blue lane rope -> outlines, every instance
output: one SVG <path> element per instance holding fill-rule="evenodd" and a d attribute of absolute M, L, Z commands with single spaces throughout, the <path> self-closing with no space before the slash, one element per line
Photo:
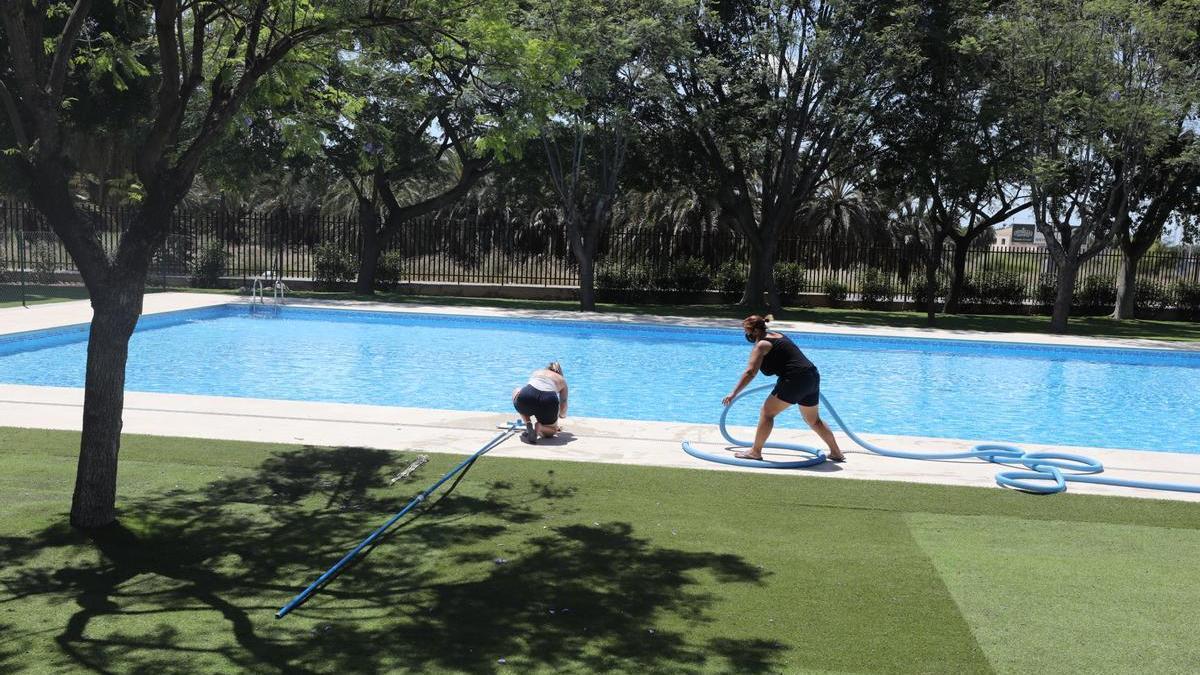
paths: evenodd
<path fill-rule="evenodd" d="M 1200 493 L 1200 485 L 1140 481 L 1099 476 L 1104 470 L 1102 462 L 1086 456 L 1061 452 L 1026 452 L 1013 445 L 994 443 L 977 444 L 964 452 L 915 452 L 886 449 L 861 438 L 848 426 L 825 396 L 821 394 L 820 399 L 833 420 L 856 444 L 873 453 L 883 456 L 905 459 L 939 461 L 959 459 L 978 459 L 1015 468 L 997 473 L 995 480 L 1001 486 L 1038 494 L 1050 494 L 1066 492 L 1068 482 L 1075 482 L 1144 489 L 1193 493 Z M 730 465 L 760 468 L 799 468 L 818 464 L 826 460 L 825 452 L 810 446 L 769 441 L 764 447 L 795 451 L 811 455 L 811 459 L 796 462 L 741 459 L 726 455 L 704 452 L 684 441 L 682 450 L 697 458 Z M 774 385 L 764 385 L 743 391 L 724 408 L 719 421 L 721 434 L 731 445 L 750 448 L 751 442 L 734 438 L 727 430 L 726 419 L 734 403 L 750 394 L 768 389 Z"/>
<path fill-rule="evenodd" d="M 497 446 L 522 427 L 519 422 L 512 422 L 505 426 L 505 430 L 447 473 L 433 485 L 416 495 L 406 506 L 373 532 L 330 568 L 279 610 L 275 615 L 275 619 L 281 619 L 298 606 L 303 603 L 339 572 L 342 568 L 410 511 L 425 500 L 442 485 L 454 476 L 470 466 L 481 456 Z"/>

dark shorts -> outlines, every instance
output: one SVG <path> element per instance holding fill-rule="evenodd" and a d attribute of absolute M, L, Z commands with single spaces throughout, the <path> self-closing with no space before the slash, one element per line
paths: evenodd
<path fill-rule="evenodd" d="M 819 391 L 820 377 L 817 369 L 813 368 L 803 371 L 780 376 L 772 392 L 774 396 L 790 404 L 797 404 L 808 407 L 817 406 L 819 402 Z"/>
<path fill-rule="evenodd" d="M 557 421 L 560 402 L 557 392 L 548 392 L 539 390 L 532 386 L 527 384 L 519 392 L 514 401 L 514 407 L 520 414 L 534 417 L 540 424 L 547 425 L 553 424 Z"/>

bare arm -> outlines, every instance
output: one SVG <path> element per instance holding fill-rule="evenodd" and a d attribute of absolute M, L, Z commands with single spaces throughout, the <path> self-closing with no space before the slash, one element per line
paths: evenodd
<path fill-rule="evenodd" d="M 560 400 L 559 417 L 564 419 L 567 415 L 568 405 L 568 387 L 565 379 L 563 379 L 563 384 L 561 389 L 559 392 Z"/>
<path fill-rule="evenodd" d="M 751 352 L 748 364 L 731 393 L 723 399 L 722 404 L 728 406 L 731 402 L 754 378 L 758 372 L 763 358 L 772 347 L 771 343 L 765 340 L 761 340 L 756 343 Z"/>

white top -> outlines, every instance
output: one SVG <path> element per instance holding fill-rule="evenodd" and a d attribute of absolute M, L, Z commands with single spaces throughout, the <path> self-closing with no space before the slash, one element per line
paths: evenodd
<path fill-rule="evenodd" d="M 528 384 L 536 389 L 540 391 L 557 393 L 559 389 L 555 381 L 542 375 L 536 374 L 530 377 Z"/>

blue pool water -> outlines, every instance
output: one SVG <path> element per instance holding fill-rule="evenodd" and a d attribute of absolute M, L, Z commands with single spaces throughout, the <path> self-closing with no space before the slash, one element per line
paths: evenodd
<path fill-rule="evenodd" d="M 561 360 L 572 389 L 570 415 L 715 424 L 721 399 L 735 383 L 750 350 L 735 321 L 729 330 L 577 322 L 537 321 L 284 308 L 277 318 L 252 318 L 244 305 L 144 317 L 131 343 L 127 388 L 141 391 L 511 412 L 510 393 L 531 371 L 552 359 Z M 851 425 L 863 432 L 1200 453 L 1200 354 L 1127 349 L 1068 348 L 794 333 L 792 337 L 822 370 L 822 389 Z M 0 383 L 80 387 L 84 376 L 86 326 L 0 338 Z M 755 406 L 747 405 L 730 415 L 734 424 L 752 424 L 756 418 Z M 782 426 L 802 427 L 798 413 L 787 413 Z"/>

